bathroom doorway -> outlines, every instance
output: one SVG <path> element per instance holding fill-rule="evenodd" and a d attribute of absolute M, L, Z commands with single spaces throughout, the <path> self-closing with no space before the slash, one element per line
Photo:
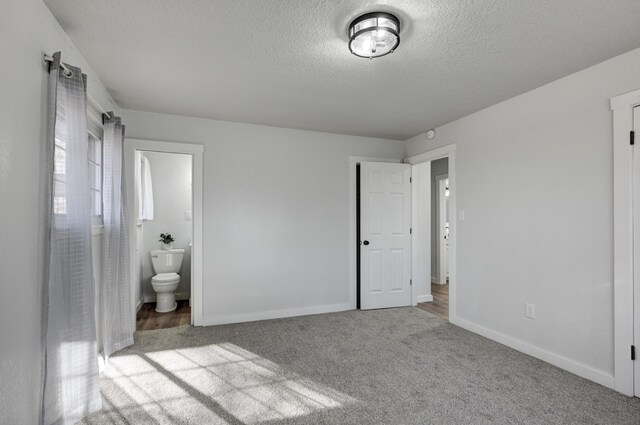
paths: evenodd
<path fill-rule="evenodd" d="M 127 171 L 127 192 L 129 203 L 130 262 L 131 266 L 130 279 L 136 330 L 142 331 L 198 324 L 201 316 L 202 253 L 202 146 L 127 139 L 125 143 L 125 162 Z"/>
<path fill-rule="evenodd" d="M 192 232 L 192 156 L 187 154 L 136 150 L 135 165 L 135 196 L 132 213 L 137 214 L 136 227 L 136 272 L 138 276 L 135 281 L 137 295 L 137 330 L 153 330 L 191 324 L 191 310 L 190 306 L 191 284 L 190 264 Z"/>

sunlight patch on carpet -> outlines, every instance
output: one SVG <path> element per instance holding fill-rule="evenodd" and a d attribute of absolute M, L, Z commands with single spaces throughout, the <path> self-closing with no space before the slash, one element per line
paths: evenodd
<path fill-rule="evenodd" d="M 354 398 L 300 376 L 273 362 L 233 344 L 222 343 L 203 346 L 112 357 L 103 377 L 104 394 L 109 394 L 104 403 L 102 416 L 117 415 L 114 420 L 134 417 L 143 420 L 163 422 L 191 416 L 212 424 L 242 423 L 249 424 L 308 415 L 322 410 L 339 408 L 357 402 Z"/>

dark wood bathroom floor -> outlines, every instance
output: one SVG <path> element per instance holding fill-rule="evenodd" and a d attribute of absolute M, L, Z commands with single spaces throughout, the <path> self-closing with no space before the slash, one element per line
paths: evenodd
<path fill-rule="evenodd" d="M 449 320 L 449 314 L 448 310 L 449 304 L 449 284 L 442 285 L 433 283 L 431 285 L 431 292 L 433 296 L 433 302 L 417 303 L 417 307 L 433 314 L 445 320 Z"/>
<path fill-rule="evenodd" d="M 167 313 L 157 313 L 155 310 L 156 303 L 144 303 L 137 314 L 137 319 L 136 330 L 138 331 L 162 329 L 175 327 L 183 325 L 189 325 L 191 322 L 191 311 L 188 300 L 177 301 L 177 308 L 173 312 Z"/>

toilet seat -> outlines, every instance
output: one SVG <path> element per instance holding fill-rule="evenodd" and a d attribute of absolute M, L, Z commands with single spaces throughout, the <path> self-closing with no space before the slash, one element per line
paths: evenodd
<path fill-rule="evenodd" d="M 156 311 L 160 313 L 166 313 L 176 309 L 177 305 L 174 292 L 178 287 L 180 280 L 180 276 L 176 273 L 160 273 L 152 277 L 151 282 L 153 288 L 156 293 Z"/>
<path fill-rule="evenodd" d="M 179 282 L 180 276 L 176 273 L 160 273 L 152 277 L 152 284 L 155 284 L 159 286 L 167 286 Z"/>

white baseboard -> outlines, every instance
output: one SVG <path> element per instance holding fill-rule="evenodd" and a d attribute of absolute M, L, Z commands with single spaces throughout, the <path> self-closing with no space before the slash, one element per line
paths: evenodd
<path fill-rule="evenodd" d="M 553 353 L 512 337 L 463 319 L 457 318 L 450 318 L 451 323 L 472 332 L 480 335 L 504 345 L 523 353 L 539 359 L 579 376 L 597 383 L 609 388 L 614 389 L 614 376 L 602 371 Z"/>
<path fill-rule="evenodd" d="M 217 316 L 203 317 L 201 323 L 197 323 L 196 326 L 207 326 L 247 322 L 308 315 L 330 313 L 344 311 L 353 310 L 352 303 L 321 306 L 316 306 L 288 309 L 261 312 L 237 314 L 233 315 L 221 315 Z"/>
<path fill-rule="evenodd" d="M 432 294 L 428 294 L 426 295 L 419 295 L 415 298 L 417 298 L 417 303 L 429 302 L 433 302 L 433 296 Z"/>
<path fill-rule="evenodd" d="M 178 300 L 189 300 L 190 298 L 190 293 L 186 292 L 182 292 L 180 293 L 176 293 L 175 295 L 175 299 Z M 157 299 L 156 294 L 152 294 L 154 295 L 144 295 L 143 299 L 143 303 L 147 303 L 156 302 Z"/>
<path fill-rule="evenodd" d="M 437 276 L 435 277 L 432 276 L 431 279 L 431 283 L 437 284 L 438 283 L 439 283 Z"/>
<path fill-rule="evenodd" d="M 144 303 L 144 298 L 141 298 L 138 302 L 136 306 L 136 312 L 140 312 L 139 311 Z"/>

